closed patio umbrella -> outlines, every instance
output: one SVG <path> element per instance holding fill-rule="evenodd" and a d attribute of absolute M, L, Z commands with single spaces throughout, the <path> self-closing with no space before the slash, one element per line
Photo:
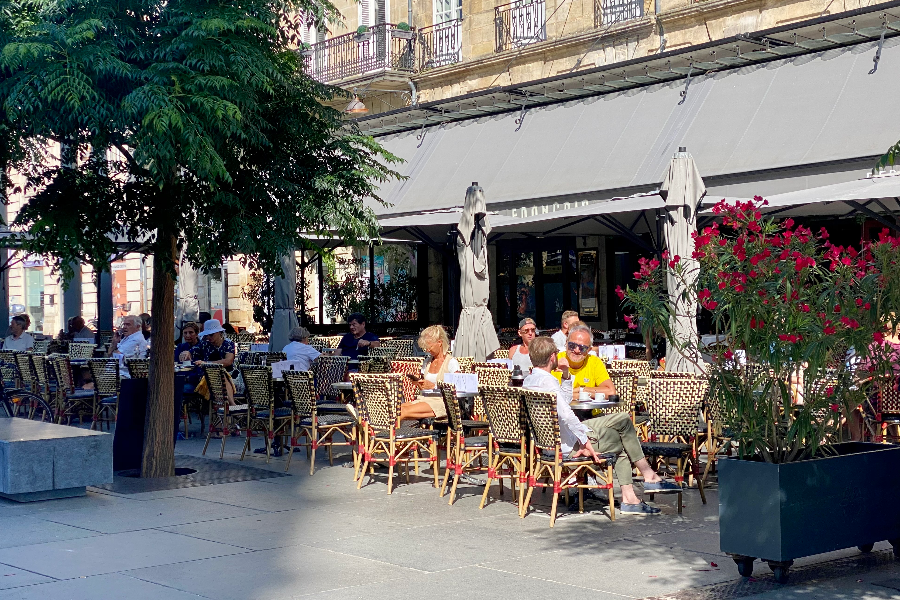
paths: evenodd
<path fill-rule="evenodd" d="M 686 274 L 684 280 L 674 276 L 672 269 L 667 271 L 667 287 L 671 303 L 675 310 L 670 319 L 671 334 L 678 342 L 667 344 L 666 371 L 701 373 L 701 369 L 674 346 L 686 346 L 685 351 L 697 348 L 697 300 L 695 294 L 684 295 L 686 289 L 691 290 L 698 276 L 699 262 L 692 257 L 695 245 L 691 234 L 697 230 L 697 209 L 706 193 L 706 188 L 691 155 L 682 146 L 674 156 L 666 173 L 659 192 L 666 203 L 665 241 L 670 260 L 678 256 Z M 694 360 L 699 361 L 699 353 Z"/>
<path fill-rule="evenodd" d="M 296 297 L 296 264 L 294 253 L 282 256 L 281 263 L 284 275 L 275 278 L 274 285 L 274 312 L 272 329 L 270 333 L 269 352 L 280 352 L 289 341 L 289 336 L 292 329 L 298 326 L 298 322 L 295 309 Z"/>
<path fill-rule="evenodd" d="M 477 361 L 483 361 L 500 346 L 488 306 L 489 292 L 489 283 L 487 237 L 491 229 L 488 220 L 483 190 L 475 181 L 467 190 L 463 212 L 459 220 L 456 244 L 457 254 L 460 266 L 460 297 L 462 306 L 456 338 L 454 352 L 455 356 L 472 356 Z"/>

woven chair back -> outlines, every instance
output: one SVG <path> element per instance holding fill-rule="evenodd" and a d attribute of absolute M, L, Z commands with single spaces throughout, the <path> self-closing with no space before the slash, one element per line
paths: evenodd
<path fill-rule="evenodd" d="M 620 398 L 621 405 L 605 412 L 613 413 L 618 412 L 628 412 L 635 409 L 637 394 L 638 371 L 624 368 L 618 369 L 609 368 L 608 373 L 617 393 Z"/>
<path fill-rule="evenodd" d="M 898 390 L 897 381 L 893 379 L 878 384 L 878 394 L 879 398 L 878 409 L 880 412 L 894 414 L 900 413 L 900 390 Z"/>
<path fill-rule="evenodd" d="M 140 378 L 144 379 L 149 378 L 149 368 L 150 360 L 147 358 L 133 358 L 131 359 L 125 359 L 125 364 L 131 378 L 135 379 Z"/>
<path fill-rule="evenodd" d="M 273 363 L 286 360 L 286 354 L 283 352 L 251 352 L 251 364 L 261 366 L 267 366 Z"/>
<path fill-rule="evenodd" d="M 331 356 L 321 355 L 312 363 L 311 368 L 314 378 L 317 397 L 321 398 L 331 395 L 335 395 L 334 391 L 333 384 L 342 381 L 347 370 L 348 357 L 344 356 Z"/>
<path fill-rule="evenodd" d="M 75 388 L 71 365 L 67 356 L 63 355 L 57 355 L 50 358 L 50 363 L 53 369 L 56 380 L 59 386 L 67 393 L 73 393 Z"/>
<path fill-rule="evenodd" d="M 255 334 L 243 332 L 237 333 L 232 335 L 233 341 L 242 343 L 246 343 L 251 344 L 255 339 Z"/>
<path fill-rule="evenodd" d="M 30 353 L 24 352 L 15 352 L 14 355 L 16 365 L 19 371 L 20 377 L 23 383 L 27 386 L 34 386 L 38 385 L 37 379 L 32 362 Z"/>
<path fill-rule="evenodd" d="M 691 376 L 687 378 L 652 378 L 650 382 L 650 393 L 648 401 L 648 409 L 652 425 L 651 430 L 658 435 L 689 437 L 696 436 L 700 409 L 707 394 L 709 384 L 707 380 Z"/>
<path fill-rule="evenodd" d="M 365 406 L 366 419 L 372 427 L 378 430 L 388 430 L 395 427 L 399 415 L 402 395 L 400 388 L 400 374 L 359 374 L 352 378 L 355 396 L 357 399 L 361 399 Z"/>
<path fill-rule="evenodd" d="M 440 391 L 447 410 L 448 422 L 449 429 L 454 432 L 463 432 L 462 415 L 456 393 L 456 388 L 454 384 L 442 382 L 438 382 L 437 386 Z"/>
<path fill-rule="evenodd" d="M 113 330 L 101 330 L 98 332 L 99 338 L 99 344 L 103 345 L 107 345 L 112 342 L 113 334 Z"/>
<path fill-rule="evenodd" d="M 235 342 L 236 350 L 238 354 L 251 352 L 251 344 L 248 340 L 247 342 Z"/>
<path fill-rule="evenodd" d="M 77 359 L 89 359 L 93 357 L 95 346 L 94 342 L 69 342 L 69 357 Z"/>
<path fill-rule="evenodd" d="M 474 357 L 455 357 L 459 365 L 460 372 L 465 373 L 474 373 Z"/>
<path fill-rule="evenodd" d="M 208 363 L 201 366 L 207 382 L 208 389 L 210 396 L 210 400 L 214 406 L 219 407 L 226 405 L 228 399 L 226 385 L 226 375 L 224 366 L 216 363 Z"/>
<path fill-rule="evenodd" d="M 366 356 L 370 358 L 384 358 L 388 362 L 397 357 L 397 349 L 391 346 L 385 346 L 384 345 L 374 348 L 369 348 Z"/>
<path fill-rule="evenodd" d="M 527 419 L 521 397 L 522 389 L 503 386 L 479 385 L 484 412 L 493 438 L 499 443 L 510 444 L 519 444 L 527 429 Z"/>
<path fill-rule="evenodd" d="M 51 381 L 51 367 L 49 359 L 46 355 L 38 354 L 33 354 L 31 358 L 37 382 L 41 388 L 48 389 Z"/>
<path fill-rule="evenodd" d="M 536 447 L 542 450 L 553 451 L 560 445 L 558 414 L 556 405 L 557 399 L 555 393 L 551 392 L 528 390 L 522 390 L 522 397 L 527 413 L 533 440 Z"/>
<path fill-rule="evenodd" d="M 248 405 L 258 410 L 269 410 L 274 398 L 273 394 L 272 373 L 271 367 L 258 365 L 243 365 L 239 367 L 245 386 L 245 395 Z"/>
<path fill-rule="evenodd" d="M 419 375 L 421 371 L 423 363 L 423 359 L 417 360 L 393 360 L 390 364 L 390 372 L 402 374 L 401 380 L 401 387 L 403 394 L 404 402 L 410 402 L 416 399 L 419 392 L 418 386 L 411 380 L 405 376 L 407 374 Z"/>
<path fill-rule="evenodd" d="M 51 340 L 35 340 L 33 347 L 33 354 L 47 355 L 51 341 Z"/>
<path fill-rule="evenodd" d="M 312 415 L 316 400 L 314 381 L 312 373 L 305 371 L 283 371 L 282 376 L 284 380 L 287 396 L 293 407 L 293 410 L 296 416 L 301 419 L 312 418 Z"/>
<path fill-rule="evenodd" d="M 631 371 L 635 371 L 639 377 L 649 377 L 651 374 L 651 368 L 649 362 L 645 360 L 633 359 L 621 359 L 617 360 L 610 360 L 605 363 L 608 369 L 625 369 Z"/>
<path fill-rule="evenodd" d="M 383 357 L 371 357 L 373 358 L 363 359 L 360 363 L 360 372 L 371 374 L 384 374 L 390 372 L 390 359 Z"/>
<path fill-rule="evenodd" d="M 382 341 L 381 346 L 383 348 L 392 349 L 394 352 L 394 357 L 407 357 L 413 355 L 413 344 L 414 340 L 410 339 L 393 339 Z"/>
<path fill-rule="evenodd" d="M 502 347 L 495 350 L 493 354 L 493 358 L 500 358 L 509 359 L 509 350 L 511 346 L 505 346 L 507 347 Z M 501 342 L 501 346 L 503 345 Z"/>
<path fill-rule="evenodd" d="M 498 368 L 494 366 L 498 363 L 474 363 L 474 371 L 477 376 L 479 386 L 485 385 L 488 386 L 508 386 L 510 382 L 512 374 L 504 365 L 500 364 Z M 484 365 L 492 365 L 489 367 Z"/>
<path fill-rule="evenodd" d="M 16 388 L 19 377 L 18 369 L 13 351 L 0 351 L 0 372 L 5 385 L 9 388 Z"/>
<path fill-rule="evenodd" d="M 110 397 L 118 395 L 120 378 L 119 367 L 119 361 L 114 358 L 99 359 L 92 359 L 87 362 L 93 379 L 96 392 L 99 397 Z"/>
<path fill-rule="evenodd" d="M 677 380 L 686 379 L 696 379 L 700 376 L 694 373 L 688 372 L 662 371 L 651 371 L 650 376 L 651 379 L 679 379 Z"/>

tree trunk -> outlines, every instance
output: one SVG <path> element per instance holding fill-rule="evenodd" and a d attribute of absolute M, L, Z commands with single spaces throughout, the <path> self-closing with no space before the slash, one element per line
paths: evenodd
<path fill-rule="evenodd" d="M 157 232 L 157 241 L 155 245 L 152 296 L 152 348 L 150 360 L 148 390 L 141 477 L 169 477 L 174 475 L 174 430 L 175 426 L 174 403 L 174 289 L 175 281 L 170 270 L 176 258 L 176 239 L 174 233 L 161 227 Z"/>

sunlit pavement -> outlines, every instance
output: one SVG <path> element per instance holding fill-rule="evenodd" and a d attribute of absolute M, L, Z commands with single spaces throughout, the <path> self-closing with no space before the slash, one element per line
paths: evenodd
<path fill-rule="evenodd" d="M 900 563 L 895 563 L 886 542 L 866 556 L 853 549 L 797 560 L 786 587 L 774 583 L 767 565 L 757 562 L 755 578 L 741 580 L 731 559 L 719 552 L 717 492 L 712 487 L 703 506 L 696 490 L 686 490 L 684 514 L 676 514 L 674 496 L 655 496 L 663 514 L 652 517 L 617 516 L 615 523 L 608 519 L 605 507 L 594 501 L 586 502 L 584 515 L 564 510 L 553 529 L 549 529 L 549 495 L 535 494 L 534 508 L 524 520 L 518 517 L 508 489 L 501 499 L 493 488 L 489 505 L 479 511 L 482 487 L 461 484 L 453 507 L 432 487 L 429 470 L 407 483 L 400 475 L 393 495 L 386 495 L 386 471 L 379 472 L 358 491 L 342 456 L 330 467 L 325 452 L 319 451 L 315 476 L 309 476 L 305 451 L 295 453 L 289 476 L 131 494 L 92 490 L 86 497 L 27 504 L 0 501 L 0 598 L 131 599 L 179 599 L 386 598 L 533 598 L 544 597 L 637 598 L 660 597 L 686 600 L 705 598 L 875 599 L 900 597 Z M 242 438 L 229 438 L 224 461 L 234 465 L 284 472 L 285 459 L 252 455 L 239 463 Z M 203 440 L 179 441 L 175 453 L 199 457 Z M 206 457 L 217 462 L 219 445 L 213 442 Z"/>

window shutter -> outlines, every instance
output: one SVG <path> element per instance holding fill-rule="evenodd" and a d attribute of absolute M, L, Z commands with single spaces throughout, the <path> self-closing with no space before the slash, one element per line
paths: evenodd
<path fill-rule="evenodd" d="M 360 25 L 370 26 L 372 25 L 371 18 L 371 9 L 370 4 L 371 0 L 360 0 L 360 17 L 359 21 Z"/>
<path fill-rule="evenodd" d="M 385 23 L 387 22 L 386 5 L 386 0 L 375 0 L 376 4 L 375 11 L 375 24 Z"/>

